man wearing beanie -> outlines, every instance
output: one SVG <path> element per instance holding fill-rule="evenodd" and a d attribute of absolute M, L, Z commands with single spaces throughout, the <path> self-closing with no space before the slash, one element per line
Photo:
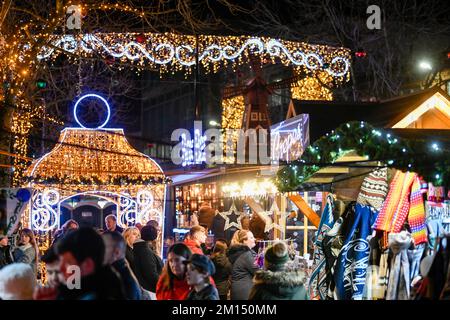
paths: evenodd
<path fill-rule="evenodd" d="M 193 254 L 190 259 L 182 262 L 187 265 L 186 276 L 186 280 L 188 284 L 192 288 L 186 300 L 219 300 L 219 295 L 216 287 L 211 284 L 210 281 L 211 276 L 215 274 L 215 267 L 213 263 L 207 256 L 198 254 Z"/>
<path fill-rule="evenodd" d="M 303 272 L 296 270 L 289 270 L 285 267 L 289 259 L 288 248 L 284 242 L 277 242 L 266 250 L 264 260 L 264 270 L 260 270 L 256 272 L 253 281 L 254 284 L 249 295 L 249 300 L 307 300 L 307 293 L 304 284 L 305 280 L 305 276 Z"/>
<path fill-rule="evenodd" d="M 133 254 L 134 258 L 133 271 L 140 285 L 145 289 L 154 293 L 155 293 L 158 280 L 163 268 L 163 264 L 161 258 L 150 248 L 150 243 L 158 237 L 158 231 L 153 225 L 146 225 L 141 230 L 141 239 L 137 240 L 133 245 Z"/>

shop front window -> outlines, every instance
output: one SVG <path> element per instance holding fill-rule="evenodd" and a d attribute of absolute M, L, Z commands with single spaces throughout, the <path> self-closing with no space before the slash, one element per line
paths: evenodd
<path fill-rule="evenodd" d="M 314 250 L 314 245 L 317 229 L 308 219 L 293 203 L 289 203 L 289 208 L 292 213 L 286 220 L 286 239 L 290 239 L 294 240 L 294 247 L 302 256 L 308 255 L 312 257 Z M 326 193 L 322 192 L 304 192 L 300 194 L 312 209 L 314 210 L 320 217 L 323 209 L 326 197 Z"/>

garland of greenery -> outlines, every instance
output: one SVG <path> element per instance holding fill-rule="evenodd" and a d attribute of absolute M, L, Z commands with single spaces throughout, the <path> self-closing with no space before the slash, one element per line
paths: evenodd
<path fill-rule="evenodd" d="M 340 157 L 352 150 L 372 161 L 381 161 L 388 167 L 404 171 L 412 171 L 418 173 L 426 182 L 431 182 L 436 186 L 443 186 L 448 187 L 450 183 L 450 152 L 440 148 L 438 144 L 426 140 L 396 138 L 383 130 L 374 128 L 368 123 L 355 121 L 344 124 L 318 140 L 306 149 L 301 158 L 287 165 L 279 170 L 274 181 L 280 192 L 296 191 L 301 184 L 307 180 L 322 167 L 332 165 Z"/>
<path fill-rule="evenodd" d="M 145 178 L 141 176 L 134 178 L 127 176 L 116 176 L 112 177 L 106 181 L 102 180 L 95 176 L 88 178 L 84 178 L 74 179 L 68 176 L 56 177 L 58 176 L 48 177 L 35 176 L 33 177 L 26 177 L 26 182 L 30 182 L 40 184 L 54 184 L 77 185 L 81 184 L 86 185 L 116 185 L 120 186 L 127 185 L 145 185 L 162 184 L 166 184 L 171 183 L 171 179 L 168 177 L 163 178 L 157 177 Z"/>

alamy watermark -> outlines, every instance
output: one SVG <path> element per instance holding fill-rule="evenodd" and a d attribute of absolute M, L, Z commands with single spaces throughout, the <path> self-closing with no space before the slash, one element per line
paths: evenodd
<path fill-rule="evenodd" d="M 380 30 L 381 28 L 381 10 L 379 6 L 377 5 L 371 5 L 367 8 L 366 13 L 371 15 L 367 18 L 366 24 L 367 28 L 371 30 L 377 29 Z"/>
<path fill-rule="evenodd" d="M 209 165 L 234 164 L 248 164 L 269 165 L 273 167 L 278 167 L 279 161 L 282 160 L 290 161 L 300 157 L 309 142 L 308 131 L 308 118 L 301 118 L 294 121 L 290 121 L 285 127 L 279 126 L 270 131 L 265 129 L 225 129 L 211 128 L 202 132 L 202 121 L 195 121 L 193 139 L 190 131 L 186 129 L 176 129 L 171 136 L 171 141 L 179 141 L 172 149 L 171 156 L 172 162 L 177 165 L 186 166 L 205 163 Z"/>

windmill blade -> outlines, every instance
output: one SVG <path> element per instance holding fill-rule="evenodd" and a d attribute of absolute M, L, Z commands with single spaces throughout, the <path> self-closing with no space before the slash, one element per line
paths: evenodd
<path fill-rule="evenodd" d="M 223 92 L 222 96 L 224 100 L 225 99 L 231 98 L 235 96 L 242 95 L 242 93 L 246 87 L 245 85 L 241 85 L 239 86 L 224 87 Z"/>

